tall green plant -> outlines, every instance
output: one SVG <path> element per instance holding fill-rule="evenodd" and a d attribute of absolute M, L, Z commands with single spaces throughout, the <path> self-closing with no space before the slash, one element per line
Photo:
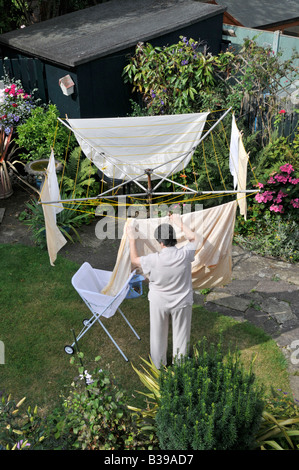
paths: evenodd
<path fill-rule="evenodd" d="M 160 370 L 158 370 L 151 359 L 147 361 L 142 358 L 143 361 L 147 367 L 142 366 L 142 371 L 138 370 L 133 364 L 132 366 L 134 370 L 138 376 L 142 384 L 148 389 L 148 393 L 137 392 L 145 396 L 147 403 L 147 408 L 145 409 L 134 407 L 130 405 L 128 408 L 130 410 L 137 416 L 137 422 L 143 431 L 155 432 L 155 422 L 156 414 L 158 410 L 160 403 L 161 397 L 159 380 L 160 376 Z"/>
<path fill-rule="evenodd" d="M 254 448 L 255 441 L 254 437 L 260 423 L 263 409 L 263 390 L 255 386 L 255 377 L 251 369 L 246 371 L 240 362 L 239 354 L 229 352 L 225 358 L 221 344 L 208 346 L 204 340 L 195 347 L 193 358 L 185 358 L 166 370 L 161 371 L 160 383 L 161 401 L 156 417 L 157 434 L 161 450 L 244 450 Z"/>

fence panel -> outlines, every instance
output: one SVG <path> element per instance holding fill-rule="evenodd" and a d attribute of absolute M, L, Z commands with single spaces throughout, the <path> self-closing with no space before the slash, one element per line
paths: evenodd
<path fill-rule="evenodd" d="M 24 89 L 28 93 L 32 92 L 32 90 L 36 89 L 35 97 L 40 98 L 44 103 L 48 102 L 48 95 L 44 75 L 44 64 L 40 60 L 35 58 L 20 57 L 18 58 L 7 58 L 0 60 L 0 76 L 3 77 L 6 73 L 10 79 L 20 80 Z"/>

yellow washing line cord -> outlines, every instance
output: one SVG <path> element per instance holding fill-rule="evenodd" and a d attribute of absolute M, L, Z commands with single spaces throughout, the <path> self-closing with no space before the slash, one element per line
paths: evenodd
<path fill-rule="evenodd" d="M 182 194 L 178 195 L 173 194 L 167 198 L 165 195 L 154 196 L 150 205 L 146 200 L 146 195 L 144 196 L 145 200 L 142 197 L 124 196 L 135 202 L 123 204 L 126 206 L 136 206 L 136 201 L 145 206 L 159 206 L 161 203 L 161 199 L 163 204 L 187 204 L 197 201 L 201 201 L 218 197 L 227 196 L 231 196 L 236 193 L 224 193 L 198 195 L 188 197 L 187 193 L 182 199 Z M 64 206 L 65 209 L 70 210 L 74 210 L 88 214 L 94 214 L 90 209 L 91 205 L 97 206 L 103 204 L 108 204 L 116 207 L 122 205 L 118 201 L 114 202 L 108 199 L 107 202 L 101 202 L 106 199 L 104 198 L 98 201 L 93 200 L 80 202 L 81 209 L 74 208 L 74 204 L 78 205 L 78 201 L 69 201 L 66 203 L 69 207 Z M 211 141 L 221 180 L 226 192 L 226 188 L 223 176 L 221 170 L 214 140 L 213 133 L 211 133 Z M 211 179 L 209 175 L 204 142 L 202 139 L 202 147 L 204 163 L 208 181 L 212 192 L 213 190 Z M 71 135 L 71 130 L 70 130 L 65 157 L 64 165 L 60 185 L 60 191 L 62 186 L 67 157 Z M 80 146 L 80 157 L 78 160 L 73 193 L 74 198 L 79 169 L 82 150 Z M 191 161 L 195 180 L 194 183 L 198 192 L 198 185 L 196 177 L 193 155 Z M 88 197 L 90 185 L 91 166 L 93 162 L 91 157 L 90 161 L 89 182 L 87 189 L 87 193 L 86 197 Z M 256 193 L 246 193 L 245 195 L 243 194 L 237 194 L 237 200 L 246 197 L 248 197 Z M 229 146 L 225 128 L 222 121 L 221 122 L 222 130 L 224 134 L 228 148 Z M 59 121 L 57 120 L 53 144 L 53 149 L 55 144 Z M 255 179 L 257 182 L 249 157 L 248 162 Z M 101 194 L 103 191 L 104 177 L 101 178 Z M 120 188 L 118 188 L 111 193 L 116 196 Z M 210 111 L 213 113 L 220 112 L 225 110 Z M 86 205 L 86 211 L 82 208 Z"/>
<path fill-rule="evenodd" d="M 214 199 L 223 196 L 234 196 L 235 193 L 224 193 L 220 194 L 208 194 L 197 196 L 192 197 L 188 199 L 178 199 L 177 195 L 162 202 L 166 205 L 175 204 L 189 204 L 193 202 L 198 202 L 203 201 L 209 199 Z M 97 207 L 103 205 L 103 206 L 108 205 L 115 208 L 124 207 L 136 207 L 136 211 L 140 205 L 146 207 L 150 206 L 159 208 L 161 205 L 160 203 L 154 204 L 149 204 L 145 202 L 142 204 L 131 203 L 127 203 L 115 201 L 108 200 L 107 202 L 100 201 L 99 200 L 97 204 L 94 200 L 91 201 L 85 201 L 84 203 L 80 203 L 80 205 L 96 205 Z M 95 215 L 95 211 L 88 210 L 84 209 L 79 209 L 76 207 L 65 207 L 64 205 L 64 209 L 88 214 Z M 118 220 L 126 220 L 126 217 L 120 217 L 117 215 L 105 214 L 101 214 L 102 217 L 106 217 L 111 218 Z M 237 200 L 245 198 L 253 195 L 257 192 L 251 192 L 253 193 L 240 194 L 237 199 Z M 75 205 L 77 202 L 69 202 L 68 205 Z M 55 206 L 55 204 L 52 205 Z"/>

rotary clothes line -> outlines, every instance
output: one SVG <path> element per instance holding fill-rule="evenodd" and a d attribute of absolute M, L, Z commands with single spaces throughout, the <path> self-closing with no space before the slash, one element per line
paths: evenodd
<path fill-rule="evenodd" d="M 182 215 L 182 223 L 196 232 L 199 240 L 195 255 L 195 259 L 192 265 L 192 283 L 194 289 L 212 288 L 218 286 L 227 284 L 231 281 L 232 265 L 232 258 L 231 254 L 232 242 L 236 214 L 237 200 L 215 207 Z M 160 250 L 160 246 L 154 238 L 154 232 L 157 226 L 161 223 L 169 223 L 169 216 L 160 218 L 138 219 L 129 219 L 124 226 L 124 231 L 120 245 L 116 262 L 110 281 L 107 286 L 103 289 L 102 293 L 108 295 L 115 296 L 131 273 L 130 250 L 126 230 L 127 224 L 133 224 L 136 231 L 136 247 L 139 256 L 143 256 Z M 178 242 L 177 247 L 179 248 L 188 242 L 183 233 L 180 229 L 175 228 Z"/>
<path fill-rule="evenodd" d="M 68 120 L 83 151 L 91 161 L 107 175 L 114 178 L 126 177 L 140 185 L 143 179 L 149 177 L 143 169 L 151 167 L 151 179 L 159 179 L 156 188 L 171 171 L 177 172 L 189 162 L 198 142 L 206 136 L 201 137 L 208 113 L 193 114 L 166 116 L 155 116 L 136 118 L 121 118 Z M 53 266 L 57 253 L 66 242 L 56 225 L 56 213 L 63 209 L 59 193 L 55 169 L 50 164 L 54 156 L 52 151 L 46 179 L 43 189 L 41 199 L 45 216 L 48 249 L 51 263 Z M 230 168 L 234 181 L 234 188 L 237 183 L 237 201 L 242 215 L 246 218 L 246 202 L 247 164 L 249 160 L 244 147 L 241 134 L 238 129 L 233 114 L 230 150 Z M 187 195 L 187 186 L 180 185 L 185 191 Z M 192 193 L 196 195 L 198 191 L 191 189 Z M 104 192 L 95 198 L 100 199 Z"/>
<path fill-rule="evenodd" d="M 183 115 L 151 116 L 120 118 L 83 119 L 67 120 L 67 123 L 58 118 L 75 136 L 84 154 L 112 183 L 112 187 L 96 196 L 62 200 L 61 202 L 76 202 L 90 204 L 92 200 L 100 201 L 104 199 L 114 198 L 121 186 L 133 183 L 141 188 L 141 193 L 125 194 L 129 197 L 147 197 L 147 201 L 151 204 L 154 198 L 172 194 L 185 196 L 190 195 L 197 199 L 202 195 L 208 195 L 237 194 L 238 199 L 244 199 L 247 193 L 258 192 L 258 190 L 246 190 L 246 174 L 244 179 L 243 175 L 247 170 L 248 155 L 244 151 L 244 165 L 239 164 L 241 147 L 241 135 L 236 126 L 233 115 L 231 142 L 229 151 L 230 159 L 230 167 L 234 180 L 234 189 L 227 189 L 223 180 L 215 148 L 215 155 L 225 190 L 214 191 L 210 183 L 211 190 L 199 190 L 195 176 L 195 188 L 193 183 L 189 185 L 179 183 L 172 176 L 188 166 L 195 150 L 219 124 L 231 110 L 230 107 L 202 136 L 208 113 L 187 114 Z M 173 191 L 157 192 L 157 188 L 164 182 L 172 183 Z M 43 201 L 43 204 L 52 204 L 58 201 Z M 204 159 L 207 175 L 209 180 L 205 154 Z M 152 179 L 157 181 L 152 187 Z M 238 182 L 238 190 L 235 189 L 236 182 Z M 173 190 L 178 186 L 181 191 Z M 193 167 L 193 175 L 197 175 Z M 143 184 L 147 180 L 147 187 Z"/>

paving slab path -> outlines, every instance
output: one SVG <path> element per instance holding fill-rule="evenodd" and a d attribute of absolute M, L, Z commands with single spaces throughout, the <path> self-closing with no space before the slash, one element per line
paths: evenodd
<path fill-rule="evenodd" d="M 283 352 L 288 362 L 291 386 L 295 399 L 299 400 L 299 265 L 260 256 L 244 250 L 238 246 L 233 246 L 232 252 L 233 268 L 231 283 L 226 286 L 214 288 L 204 295 L 200 292 L 195 292 L 195 301 L 201 304 L 208 310 L 232 317 L 239 321 L 248 321 L 262 329 L 274 339 Z"/>
<path fill-rule="evenodd" d="M 233 270 L 231 283 L 224 287 L 217 287 L 204 294 L 199 291 L 194 291 L 194 299 L 196 303 L 204 306 L 207 310 L 230 316 L 239 321 L 248 321 L 262 329 L 274 339 L 283 352 L 288 362 L 290 378 L 290 383 L 295 399 L 299 401 L 299 265 L 260 256 L 244 250 L 238 246 L 233 246 L 232 252 Z M 80 229 L 81 243 L 69 244 L 63 247 L 59 254 L 80 264 L 87 261 L 94 267 L 100 269 L 113 270 L 115 263 L 120 242 L 118 238 L 99 240 L 95 234 L 95 227 L 98 221 L 96 219 L 93 223 Z M 25 201 L 30 199 L 31 195 L 27 192 L 18 188 L 12 196 L 6 200 L 0 200 L 0 243 L 19 243 L 33 246 L 33 242 L 27 229 L 18 219 L 19 214 L 24 208 Z"/>

